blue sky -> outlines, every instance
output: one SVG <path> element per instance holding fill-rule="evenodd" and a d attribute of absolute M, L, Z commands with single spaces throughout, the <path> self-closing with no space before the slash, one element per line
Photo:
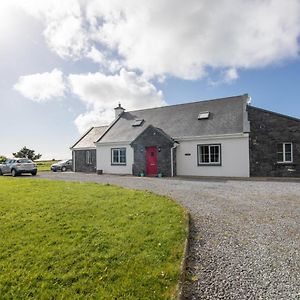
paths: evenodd
<path fill-rule="evenodd" d="M 33 148 L 47 159 L 61 159 L 71 157 L 69 148 L 89 126 L 107 124 L 113 119 L 113 108 L 120 101 L 127 110 L 217 98 L 248 93 L 252 99 L 252 105 L 300 118 L 299 89 L 300 70 L 299 49 L 300 25 L 300 2 L 296 0 L 279 1 L 275 0 L 264 1 L 244 0 L 218 1 L 218 5 L 208 0 L 198 1 L 160 0 L 148 2 L 135 0 L 119 1 L 81 0 L 9 1 L 3 0 L 0 5 L 0 68 L 1 134 L 0 153 L 9 156 L 23 146 Z"/>

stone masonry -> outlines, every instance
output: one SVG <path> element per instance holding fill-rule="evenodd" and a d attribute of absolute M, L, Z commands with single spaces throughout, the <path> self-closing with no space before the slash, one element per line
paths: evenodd
<path fill-rule="evenodd" d="M 150 125 L 134 140 L 131 144 L 134 150 L 134 154 L 133 175 L 138 175 L 142 172 L 146 173 L 146 148 L 154 146 L 158 149 L 158 173 L 160 173 L 164 176 L 171 176 L 171 149 L 174 144 L 173 140 L 168 136 L 161 130 Z M 173 160 L 174 174 L 176 176 L 176 166 L 174 162 L 176 159 L 176 151 L 174 150 Z"/>
<path fill-rule="evenodd" d="M 298 119 L 282 115 L 251 106 L 248 106 L 248 118 L 250 122 L 250 137 L 249 141 L 250 161 L 250 176 L 275 176 L 300 177 L 300 120 Z M 277 144 L 285 142 L 293 144 L 293 163 L 277 163 Z"/>
<path fill-rule="evenodd" d="M 96 172 L 96 149 L 91 149 L 93 150 L 73 150 L 72 153 L 73 161 L 75 161 L 75 172 Z M 86 159 L 86 152 L 89 151 L 90 151 L 91 155 L 92 164 L 87 164 Z M 75 160 L 74 158 L 75 155 Z"/>

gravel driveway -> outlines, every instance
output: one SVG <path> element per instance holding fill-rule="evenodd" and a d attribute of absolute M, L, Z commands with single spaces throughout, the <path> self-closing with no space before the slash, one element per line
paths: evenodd
<path fill-rule="evenodd" d="M 142 178 L 126 176 L 116 176 L 70 173 L 45 173 L 36 177 L 57 180 L 88 181 L 114 184 L 130 188 L 151 190 L 156 193 L 170 196 L 187 208 L 191 215 L 191 222 L 190 255 L 188 260 L 187 279 L 184 285 L 184 299 L 300 299 L 300 182 L 280 182 L 205 180 L 197 181 L 172 179 Z"/>

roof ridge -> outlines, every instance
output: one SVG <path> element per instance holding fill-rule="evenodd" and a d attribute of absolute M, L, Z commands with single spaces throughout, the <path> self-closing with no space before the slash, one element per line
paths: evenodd
<path fill-rule="evenodd" d="M 178 106 L 189 105 L 206 102 L 218 101 L 227 100 L 231 98 L 238 98 L 248 96 L 247 92 L 246 94 L 231 96 L 220 98 L 211 99 L 199 100 L 191 102 L 182 103 L 169 105 L 162 106 L 149 108 L 144 109 L 140 109 L 136 110 L 125 111 L 125 113 L 134 112 L 138 112 L 142 111 L 158 109 L 172 107 Z"/>

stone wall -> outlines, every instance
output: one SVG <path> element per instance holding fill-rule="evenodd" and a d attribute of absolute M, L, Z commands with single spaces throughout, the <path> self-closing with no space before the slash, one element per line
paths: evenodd
<path fill-rule="evenodd" d="M 157 148 L 158 162 L 157 161 L 158 168 L 158 172 L 167 177 L 171 176 L 171 149 L 173 146 L 173 141 L 165 135 L 162 131 L 157 129 L 152 126 L 148 126 L 142 134 L 131 144 L 134 150 L 134 154 L 133 175 L 138 175 L 142 172 L 146 173 L 146 148 L 154 146 Z M 174 176 L 176 175 L 176 149 L 174 152 L 173 160 Z"/>
<path fill-rule="evenodd" d="M 75 160 L 75 172 L 96 172 L 96 149 L 92 149 L 94 150 L 73 150 L 72 154 L 73 160 L 74 162 Z M 89 151 L 90 151 L 92 160 L 92 164 L 87 164 L 86 161 L 86 152 Z M 75 159 L 74 161 L 74 157 L 75 155 Z"/>
<path fill-rule="evenodd" d="M 250 156 L 250 176 L 277 176 L 300 177 L 300 120 L 261 109 L 250 106 L 248 106 L 248 118 L 250 122 L 249 154 Z M 293 163 L 277 163 L 277 143 L 292 142 L 293 144 Z"/>

